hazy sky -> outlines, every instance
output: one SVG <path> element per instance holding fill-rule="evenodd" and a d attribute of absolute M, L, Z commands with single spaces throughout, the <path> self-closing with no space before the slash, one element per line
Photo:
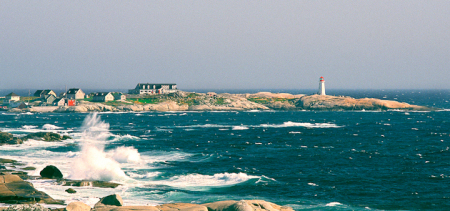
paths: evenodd
<path fill-rule="evenodd" d="M 317 89 L 319 77 L 324 75 L 327 89 L 359 88 L 372 89 L 450 88 L 450 1 L 427 0 L 421 1 L 364 0 L 346 1 L 290 1 L 286 0 L 280 1 L 186 1 L 71 1 L 67 0 L 39 1 L 0 0 L 0 89 L 32 88 L 36 89 L 74 87 L 85 88 L 134 88 L 137 83 L 177 83 L 180 89 L 207 88 L 248 88 Z"/>

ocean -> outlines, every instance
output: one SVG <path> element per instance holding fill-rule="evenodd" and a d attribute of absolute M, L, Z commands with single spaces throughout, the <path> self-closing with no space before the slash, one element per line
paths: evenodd
<path fill-rule="evenodd" d="M 115 181 L 123 184 L 116 188 L 75 187 L 77 194 L 69 194 L 64 191 L 67 187 L 58 185 L 54 180 L 30 180 L 36 188 L 45 192 L 54 198 L 67 201 L 82 201 L 92 206 L 102 197 L 115 193 L 121 195 L 126 205 L 153 205 L 176 202 L 205 203 L 223 200 L 261 199 L 281 205 L 290 206 L 296 210 L 450 210 L 450 90 L 347 90 L 328 94 L 358 97 L 372 97 L 440 108 L 432 112 L 416 112 L 399 110 L 379 111 L 287 111 L 205 112 L 157 112 L 85 114 L 81 113 L 0 113 L 0 131 L 22 136 L 32 132 L 49 131 L 71 136 L 75 139 L 52 143 L 37 141 L 28 141 L 19 146 L 8 145 L 0 146 L 0 157 L 19 160 L 38 169 L 27 172 L 37 176 L 46 165 L 55 165 L 61 170 L 65 178 Z M 301 92 L 289 90 L 292 94 Z"/>

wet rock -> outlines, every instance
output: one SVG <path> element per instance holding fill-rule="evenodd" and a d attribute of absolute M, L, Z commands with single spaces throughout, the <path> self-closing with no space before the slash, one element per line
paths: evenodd
<path fill-rule="evenodd" d="M 22 140 L 18 138 L 13 136 L 11 133 L 1 132 L 0 133 L 0 145 L 7 144 L 12 144 L 10 145 L 17 144 L 22 144 L 23 142 Z"/>
<path fill-rule="evenodd" d="M 19 163 L 15 160 L 8 159 L 0 158 L 0 163 L 4 163 L 2 164 L 9 163 L 14 164 L 15 163 Z"/>
<path fill-rule="evenodd" d="M 79 180 L 73 180 L 61 179 L 63 180 L 58 180 L 58 185 L 69 186 L 82 187 L 87 186 L 92 187 L 111 188 L 115 188 L 119 186 L 121 184 L 111 182 L 103 181 L 97 181 Z"/>
<path fill-rule="evenodd" d="M 22 139 L 26 140 L 30 139 L 39 140 L 40 140 L 48 142 L 57 142 L 68 139 L 72 139 L 68 136 L 62 136 L 56 133 L 48 132 L 39 132 L 37 133 L 29 134 Z"/>
<path fill-rule="evenodd" d="M 60 170 L 56 167 L 52 165 L 48 165 L 50 166 L 46 166 L 40 173 L 40 174 L 42 178 L 55 179 L 61 179 L 63 176 Z"/>
<path fill-rule="evenodd" d="M 73 188 L 69 188 L 64 191 L 71 194 L 77 193 L 76 192 L 76 190 L 72 189 Z"/>
<path fill-rule="evenodd" d="M 91 207 L 90 206 L 85 204 L 82 202 L 71 202 L 65 209 L 65 211 L 90 211 L 91 209 Z"/>
<path fill-rule="evenodd" d="M 119 206 L 123 206 L 123 201 L 121 197 L 117 194 L 113 194 L 100 199 L 100 201 L 94 206 L 100 205 L 98 206 L 106 205 Z"/>
<path fill-rule="evenodd" d="M 36 168 L 31 166 L 27 166 L 29 167 L 22 168 L 22 170 L 36 170 Z"/>

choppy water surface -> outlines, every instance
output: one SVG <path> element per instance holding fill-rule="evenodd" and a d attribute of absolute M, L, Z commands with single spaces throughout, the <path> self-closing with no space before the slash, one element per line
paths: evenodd
<path fill-rule="evenodd" d="M 0 146 L 0 156 L 24 161 L 28 165 L 37 167 L 37 171 L 29 171 L 33 175 L 38 175 L 40 170 L 51 163 L 61 169 L 65 177 L 75 179 L 96 179 L 121 182 L 125 184 L 115 189 L 105 189 L 88 187 L 76 188 L 78 192 L 75 196 L 64 192 L 66 187 L 58 186 L 51 180 L 32 181 L 37 188 L 49 193 L 52 197 L 68 201 L 81 200 L 92 205 L 101 197 L 113 193 L 119 193 L 127 204 L 157 204 L 173 202 L 203 203 L 221 200 L 261 199 L 292 207 L 296 210 L 385 210 L 450 209 L 450 151 L 450 112 L 443 110 L 438 112 L 415 112 L 397 111 L 375 112 L 312 112 L 308 111 L 290 112 L 195 112 L 137 113 L 67 114 L 20 114 L 0 113 L 0 130 L 13 133 L 19 136 L 38 131 L 51 131 L 69 135 L 75 139 L 59 143 L 48 143 L 37 141 L 29 141 L 20 146 Z"/>

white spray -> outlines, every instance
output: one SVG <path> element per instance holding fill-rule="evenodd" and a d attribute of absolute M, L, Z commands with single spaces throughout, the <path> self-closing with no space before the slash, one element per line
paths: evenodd
<path fill-rule="evenodd" d="M 119 181 L 129 179 L 128 177 L 121 168 L 121 163 L 126 163 L 130 162 L 135 163 L 141 162 L 140 155 L 137 150 L 132 147 L 120 147 L 110 152 L 104 152 L 104 145 L 108 138 L 113 135 L 109 131 L 109 124 L 102 121 L 96 112 L 86 117 L 81 128 L 83 131 L 81 139 L 81 152 L 78 157 L 74 159 L 72 166 L 72 171 L 69 177 L 71 179 L 90 179 L 88 180 Z"/>

